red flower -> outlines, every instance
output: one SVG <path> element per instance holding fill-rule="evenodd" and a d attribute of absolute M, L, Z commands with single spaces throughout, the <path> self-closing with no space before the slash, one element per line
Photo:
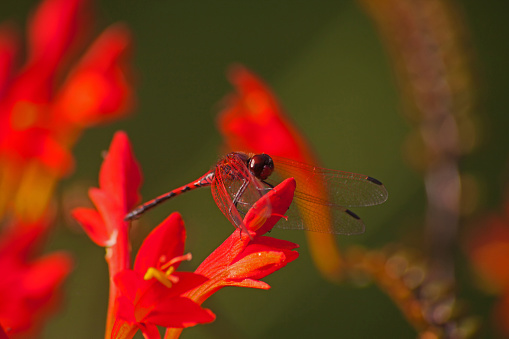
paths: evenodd
<path fill-rule="evenodd" d="M 124 115 L 131 105 L 131 91 L 125 77 L 125 56 L 130 44 L 130 38 L 126 28 L 119 26 L 112 26 L 101 35 L 78 64 L 60 86 L 58 82 L 62 70 L 73 47 L 90 20 L 85 7 L 85 0 L 44 0 L 28 23 L 28 55 L 26 63 L 20 70 L 14 70 L 15 58 L 19 45 L 16 35 L 8 27 L 0 27 L 0 179 L 0 215 L 8 210 L 27 220 L 34 220 L 44 212 L 57 180 L 69 173 L 74 165 L 70 151 L 83 129 L 99 123 L 106 122 Z"/>
<path fill-rule="evenodd" d="M 59 288 L 71 270 L 71 259 L 67 254 L 56 252 L 39 257 L 35 257 L 44 235 L 49 225 L 47 221 L 41 220 L 34 224 L 14 223 L 0 236 L 0 266 L 3 272 L 0 282 L 0 324 L 8 334 L 22 333 L 26 335 L 36 336 L 38 329 L 56 305 Z"/>
<path fill-rule="evenodd" d="M 89 195 L 97 209 L 85 208 L 77 208 L 73 210 L 73 215 L 80 223 L 89 236 L 97 245 L 105 247 L 114 247 L 128 231 L 128 223 L 123 220 L 125 214 L 131 210 L 140 199 L 139 190 L 141 183 L 141 171 L 132 151 L 127 135 L 123 132 L 117 132 L 106 155 L 99 174 L 99 188 L 93 188 L 89 189 Z"/>
<path fill-rule="evenodd" d="M 295 188 L 295 181 L 292 177 L 284 181 L 259 200 L 249 211 L 244 219 L 245 224 L 253 239 L 242 235 L 239 228 L 201 264 L 195 272 L 207 276 L 210 280 L 189 294 L 193 299 L 201 303 L 222 287 L 229 286 L 236 286 L 268 289 L 269 285 L 258 280 L 278 270 L 298 257 L 298 253 L 293 250 L 299 245 L 286 241 L 269 237 L 261 236 L 271 230 L 288 209 L 292 201 Z M 271 208 L 271 218 L 265 218 L 263 212 L 268 204 Z"/>
<path fill-rule="evenodd" d="M 242 150 L 255 153 L 264 153 L 296 160 L 305 163 L 318 165 L 318 162 L 308 142 L 283 112 L 275 97 L 263 82 L 245 68 L 237 65 L 230 73 L 230 80 L 236 87 L 237 92 L 228 96 L 225 100 L 225 106 L 218 118 L 218 127 L 229 149 L 234 150 Z M 330 279 L 335 280 L 340 279 L 342 270 L 342 259 L 333 234 L 314 232 L 306 232 L 311 253 L 317 266 L 324 275 Z M 322 185 L 316 185 L 310 193 L 316 196 L 325 198 L 327 194 Z M 295 173 L 294 177 L 298 183 L 307 178 L 307 173 Z M 327 215 L 328 211 L 324 211 L 321 215 Z"/>
<path fill-rule="evenodd" d="M 236 229 L 230 237 L 205 259 L 195 272 L 209 279 L 195 289 L 183 294 L 201 305 L 211 295 L 226 286 L 233 286 L 267 289 L 271 286 L 259 280 L 282 268 L 298 257 L 298 252 L 293 251 L 298 245 L 287 241 L 264 236 L 265 233 L 270 231 L 288 209 L 292 201 L 295 188 L 295 181 L 292 177 L 284 181 L 255 203 L 245 216 L 244 223 L 251 237 L 243 234 L 241 229 Z M 165 338 L 177 338 L 182 330 L 173 328 L 167 331 Z M 267 216 L 265 212 L 270 205 L 271 215 Z"/>
<path fill-rule="evenodd" d="M 107 248 L 107 254 L 106 259 L 109 265 L 110 283 L 110 289 L 106 331 L 106 337 L 110 337 L 117 310 L 116 304 L 121 293 L 113 282 L 113 278 L 117 273 L 130 268 L 129 224 L 123 220 L 125 214 L 133 208 L 139 200 L 139 195 L 138 191 L 141 184 L 141 172 L 132 152 L 127 135 L 122 132 L 117 132 L 114 137 L 101 168 L 99 176 L 99 188 L 93 188 L 89 189 L 89 195 L 97 209 L 79 208 L 73 210 L 73 216 L 81 224 L 85 231 L 96 244 Z"/>
<path fill-rule="evenodd" d="M 174 213 L 150 233 L 139 250 L 133 269 L 129 267 L 130 247 L 128 225 L 123 219 L 126 214 L 137 203 L 141 174 L 133 155 L 126 135 L 120 132 L 115 135 L 100 172 L 100 189 L 90 189 L 90 196 L 97 209 L 80 208 L 73 211 L 74 216 L 83 226 L 88 235 L 99 245 L 107 247 L 107 257 L 110 273 L 110 297 L 106 333 L 107 338 L 132 338 L 139 328 L 147 338 L 159 338 L 158 325 L 170 328 L 166 337 L 178 337 L 182 328 L 211 321 L 215 318 L 212 312 L 199 306 L 213 293 L 225 286 L 239 286 L 269 289 L 267 284 L 258 280 L 283 267 L 299 255 L 294 251 L 296 244 L 264 236 L 286 212 L 292 201 L 296 182 L 291 178 L 284 181 L 255 203 L 243 219 L 249 233 L 244 235 L 239 228 L 193 272 L 175 272 L 181 261 L 190 259 L 190 255 L 182 255 L 184 249 L 185 229 L 180 215 Z"/>
<path fill-rule="evenodd" d="M 167 327 L 177 327 L 182 328 L 213 321 L 215 317 L 211 311 L 202 308 L 196 303 L 180 295 L 206 282 L 208 279 L 201 275 L 189 272 L 175 272 L 181 261 L 191 259 L 190 255 L 182 255 L 184 249 L 185 235 L 184 224 L 179 213 L 173 213 L 147 236 L 138 253 L 133 270 L 125 270 L 117 274 L 114 279 L 121 292 L 118 307 L 118 317 L 130 323 L 135 323 L 148 338 L 151 333 L 157 333 L 157 339 L 159 336 L 156 325 Z M 117 337 L 114 330 L 113 338 Z"/>

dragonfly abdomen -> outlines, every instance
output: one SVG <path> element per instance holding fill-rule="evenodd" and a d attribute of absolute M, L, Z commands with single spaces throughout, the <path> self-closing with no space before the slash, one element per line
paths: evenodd
<path fill-rule="evenodd" d="M 124 218 L 125 221 L 136 219 L 142 214 L 148 210 L 161 203 L 172 198 L 181 194 L 201 187 L 210 186 L 214 178 L 214 171 L 210 171 L 195 181 L 186 185 L 180 187 L 157 197 L 139 206 L 127 214 Z"/>

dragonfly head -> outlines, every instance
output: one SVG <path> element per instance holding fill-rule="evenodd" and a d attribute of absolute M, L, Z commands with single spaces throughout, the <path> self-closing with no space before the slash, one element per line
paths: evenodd
<path fill-rule="evenodd" d="M 274 163 L 272 159 L 269 155 L 265 154 L 256 154 L 249 159 L 248 163 L 248 167 L 252 174 L 257 178 L 261 180 L 266 180 L 272 173 L 274 169 Z"/>

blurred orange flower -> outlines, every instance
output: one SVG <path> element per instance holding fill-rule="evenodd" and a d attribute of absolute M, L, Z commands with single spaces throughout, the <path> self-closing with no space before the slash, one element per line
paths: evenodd
<path fill-rule="evenodd" d="M 480 227 L 476 228 L 470 236 L 468 246 L 468 253 L 475 269 L 479 275 L 486 288 L 493 293 L 500 295 L 501 299 L 498 304 L 495 311 L 495 316 L 498 324 L 505 335 L 509 336 L 509 267 L 508 263 L 509 253 L 509 204 L 507 204 L 505 212 L 502 216 L 498 215 L 491 215 L 486 218 Z"/>
<path fill-rule="evenodd" d="M 8 26 L 0 26 L 0 216 L 8 212 L 26 220 L 34 220 L 44 212 L 57 181 L 73 169 L 73 158 L 70 151 L 83 129 L 124 116 L 132 104 L 132 92 L 126 78 L 127 66 L 124 61 L 131 42 L 127 29 L 120 25 L 111 26 L 96 40 L 81 59 L 61 82 L 62 72 L 83 31 L 88 28 L 90 16 L 86 10 L 86 0 L 43 0 L 29 21 L 27 29 L 27 59 L 22 68 L 16 69 L 18 51 L 20 46 L 16 33 Z"/>

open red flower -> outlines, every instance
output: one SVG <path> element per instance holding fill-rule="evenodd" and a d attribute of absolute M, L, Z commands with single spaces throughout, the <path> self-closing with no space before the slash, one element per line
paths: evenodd
<path fill-rule="evenodd" d="M 319 164 L 309 144 L 303 135 L 283 112 L 275 97 L 264 83 L 252 73 L 240 65 L 231 69 L 229 76 L 231 81 L 235 86 L 236 92 L 226 97 L 224 101 L 224 107 L 217 120 L 218 129 L 223 136 L 227 146 L 231 150 L 242 150 L 255 153 L 265 153 L 286 158 L 313 165 Z M 307 232 L 309 247 L 318 269 L 328 278 L 336 281 L 341 278 L 342 268 L 342 259 L 333 234 L 314 232 Z M 310 193 L 315 196 L 325 198 L 327 193 L 322 185 L 316 185 Z M 303 172 L 294 174 L 298 186 L 299 181 L 305 180 L 308 174 Z M 326 215 L 329 211 L 324 211 L 322 215 Z"/>
<path fill-rule="evenodd" d="M 61 252 L 54 252 L 40 257 L 37 253 L 49 225 L 47 220 L 40 219 L 38 222 L 29 224 L 18 222 L 12 223 L 0 236 L 0 266 L 3 272 L 0 281 L 0 324 L 9 335 L 21 333 L 35 337 L 42 323 L 54 309 L 59 295 L 59 289 L 70 271 L 72 266 L 70 257 L 66 254 Z"/>
<path fill-rule="evenodd" d="M 134 323 L 144 333 L 146 338 L 159 337 L 156 325 L 166 327 L 177 327 L 182 328 L 213 321 L 215 317 L 211 311 L 202 308 L 195 302 L 180 295 L 205 283 L 208 279 L 201 275 L 189 272 L 176 272 L 181 261 L 190 259 L 190 255 L 183 255 L 185 239 L 185 229 L 181 216 L 177 213 L 173 213 L 149 234 L 143 243 L 137 255 L 133 270 L 125 270 L 117 274 L 114 279 L 121 292 L 118 305 L 118 317 L 130 323 Z M 116 338 L 115 329 L 111 337 Z"/>
<path fill-rule="evenodd" d="M 284 181 L 255 203 L 246 215 L 244 222 L 253 239 L 241 234 L 242 230 L 238 229 L 199 266 L 195 272 L 207 276 L 210 280 L 188 295 L 201 303 L 222 287 L 229 286 L 251 287 L 255 288 L 268 289 L 269 285 L 258 280 L 283 267 L 298 257 L 298 252 L 292 251 L 299 246 L 290 242 L 261 235 L 271 230 L 288 209 L 292 201 L 295 188 L 295 181 L 292 177 Z M 263 216 L 266 205 L 270 205 L 271 217 L 267 218 Z"/>
<path fill-rule="evenodd" d="M 108 28 L 95 42 L 60 85 L 63 68 L 91 18 L 86 7 L 87 0 L 43 0 L 29 22 L 27 32 L 28 53 L 26 62 L 20 70 L 14 68 L 19 45 L 17 36 L 10 27 L 0 25 L 0 215 L 8 211 L 26 220 L 34 220 L 44 212 L 57 180 L 70 173 L 73 167 L 73 159 L 70 151 L 84 128 L 122 117 L 132 105 L 132 92 L 126 78 L 126 54 L 130 45 L 130 37 L 126 28 L 118 25 Z"/>
<path fill-rule="evenodd" d="M 195 272 L 209 279 L 193 290 L 183 294 L 199 304 L 201 304 L 214 293 L 226 286 L 233 286 L 266 289 L 271 288 L 268 284 L 259 280 L 282 268 L 298 257 L 298 252 L 292 251 L 299 245 L 286 241 L 262 235 L 270 231 L 286 212 L 292 201 L 295 188 L 295 181 L 292 177 L 281 183 L 255 203 L 245 216 L 244 223 L 250 236 L 243 234 L 241 229 L 237 229 L 213 252 L 202 262 Z M 167 331 L 165 338 L 177 338 L 182 330 L 174 328 Z M 266 213 L 268 206 L 271 212 L 269 217 Z"/>

